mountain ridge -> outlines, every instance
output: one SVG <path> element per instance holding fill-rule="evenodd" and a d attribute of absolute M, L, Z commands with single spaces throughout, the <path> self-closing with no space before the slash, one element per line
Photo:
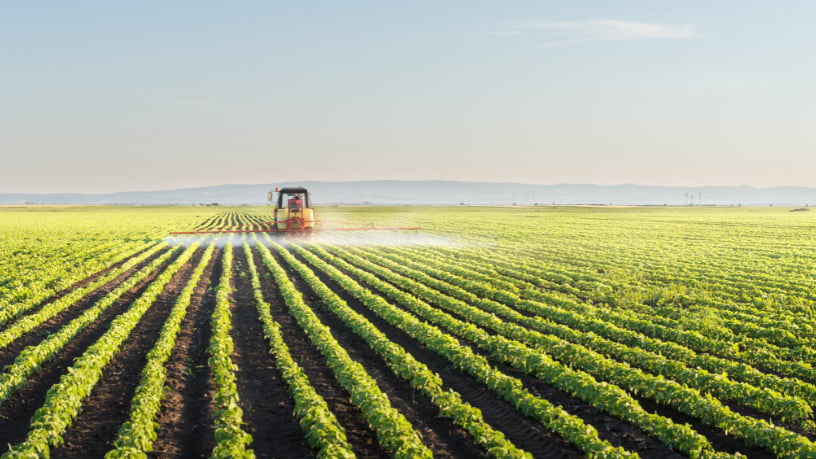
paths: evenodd
<path fill-rule="evenodd" d="M 316 205 L 362 204 L 381 205 L 554 205 L 594 204 L 599 205 L 777 205 L 807 206 L 816 202 L 816 188 L 787 186 L 762 188 L 747 186 L 707 186 L 695 187 L 624 184 L 618 185 L 572 184 L 539 185 L 508 182 L 496 182 L 372 180 L 343 182 L 311 181 L 290 182 L 271 184 L 226 184 L 203 187 L 150 191 L 133 191 L 89 194 L 75 193 L 0 193 L 0 204 L 70 204 L 111 205 L 188 205 L 217 203 L 223 205 L 266 204 L 266 193 L 276 187 L 303 186 L 309 189 Z"/>

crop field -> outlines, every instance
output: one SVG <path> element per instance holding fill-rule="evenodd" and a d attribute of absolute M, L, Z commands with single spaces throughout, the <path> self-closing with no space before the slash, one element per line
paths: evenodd
<path fill-rule="evenodd" d="M 391 226 L 421 226 L 419 232 L 326 232 L 299 238 L 265 234 L 169 236 L 170 231 L 202 229 L 259 229 L 270 217 L 268 207 L 0 207 L 0 444 L 8 457 L 511 457 L 563 458 L 578 457 L 816 457 L 816 213 L 777 208 L 461 207 L 318 207 L 319 219 Z"/>

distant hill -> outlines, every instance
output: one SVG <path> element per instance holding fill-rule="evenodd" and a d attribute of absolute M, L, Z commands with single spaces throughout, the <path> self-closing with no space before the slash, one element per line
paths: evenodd
<path fill-rule="evenodd" d="M 795 187 L 756 188 L 747 186 L 731 187 L 679 187 L 624 185 L 610 186 L 579 184 L 535 185 L 530 184 L 441 181 L 371 181 L 337 182 L 304 181 L 287 183 L 248 185 L 228 185 L 160 191 L 122 192 L 101 194 L 0 194 L 0 204 L 95 204 L 118 205 L 181 205 L 215 203 L 226 205 L 265 204 L 267 192 L 277 187 L 300 185 L 310 189 L 314 203 L 318 205 L 354 204 L 395 205 L 405 204 L 454 205 L 462 204 L 475 205 L 589 204 L 612 205 L 742 205 L 746 206 L 767 205 L 784 205 L 801 206 L 816 204 L 816 188 Z"/>

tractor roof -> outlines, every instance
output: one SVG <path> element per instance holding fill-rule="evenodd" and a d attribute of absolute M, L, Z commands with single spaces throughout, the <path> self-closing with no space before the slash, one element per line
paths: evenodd
<path fill-rule="evenodd" d="M 283 194 L 284 193 L 307 193 L 308 191 L 306 188 L 302 187 L 284 187 L 286 188 L 280 188 L 279 193 Z"/>

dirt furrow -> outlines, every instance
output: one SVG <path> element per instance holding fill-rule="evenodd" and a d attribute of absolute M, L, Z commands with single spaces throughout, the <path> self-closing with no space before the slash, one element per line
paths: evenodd
<path fill-rule="evenodd" d="M 638 452 L 643 458 L 683 457 L 669 449 L 661 442 L 635 426 L 605 413 L 570 395 L 563 392 L 541 380 L 496 360 L 471 342 L 460 339 L 461 344 L 469 346 L 477 354 L 481 355 L 504 373 L 520 379 L 530 391 L 555 403 L 559 403 L 570 413 L 579 416 L 599 431 L 599 437 L 609 440 L 613 444 Z M 774 456 L 759 448 L 750 446 L 739 440 L 729 436 L 719 429 L 713 428 L 670 407 L 659 405 L 651 400 L 633 396 L 647 411 L 669 418 L 679 424 L 687 424 L 710 441 L 715 449 L 731 453 L 740 452 L 754 458 L 769 458 Z M 467 319 L 454 312 L 445 311 L 460 321 L 467 321 Z M 749 411 L 743 407 L 731 407 L 737 411 Z M 493 333 L 492 329 L 486 331 Z"/>
<path fill-rule="evenodd" d="M 305 458 L 314 456 L 294 415 L 294 401 L 289 393 L 288 388 L 269 351 L 269 346 L 263 334 L 263 327 L 257 313 L 244 250 L 238 247 L 234 261 L 232 307 L 233 329 L 231 334 L 234 342 L 233 362 L 237 365 L 238 369 L 236 373 L 240 404 L 244 414 L 245 429 L 254 437 L 251 447 L 258 457 L 276 457 Z"/>
<path fill-rule="evenodd" d="M 37 344 L 64 325 L 80 315 L 99 300 L 112 291 L 126 279 L 163 254 L 166 250 L 159 251 L 104 285 L 87 294 L 80 299 L 46 321 L 18 338 L 4 349 L 0 349 L 0 368 L 11 363 L 22 350 L 28 346 Z M 38 310 L 52 301 L 47 301 L 38 306 Z M 32 310 L 27 315 L 36 312 Z M 93 281 L 88 280 L 85 285 Z M 65 295 L 66 291 L 60 297 Z"/>
<path fill-rule="evenodd" d="M 65 443 L 51 452 L 54 457 L 101 457 L 112 448 L 118 428 L 128 419 L 131 399 L 141 379 L 141 372 L 146 362 L 146 354 L 155 343 L 163 325 L 179 294 L 189 280 L 193 270 L 200 260 L 204 249 L 199 249 L 190 260 L 174 276 L 142 318 L 140 322 L 125 341 L 119 351 L 104 371 L 102 377 L 83 404 L 83 411 L 63 436 Z"/>
<path fill-rule="evenodd" d="M 555 404 L 561 406 L 569 413 L 583 419 L 586 424 L 591 425 L 597 429 L 600 438 L 607 440 L 615 446 L 619 446 L 635 452 L 646 458 L 679 458 L 683 456 L 675 452 L 659 441 L 637 427 L 608 414 L 584 401 L 557 388 L 540 379 L 531 376 L 505 364 L 497 361 L 477 346 L 466 340 L 457 338 L 462 345 L 470 347 L 473 352 L 487 359 L 491 365 L 508 375 L 519 379 L 530 392 Z M 459 320 L 467 321 L 467 319 L 451 311 L 444 311 Z"/>
<path fill-rule="evenodd" d="M 75 358 L 107 331 L 108 326 L 113 319 L 126 310 L 130 303 L 140 296 L 148 284 L 174 260 L 180 254 L 175 254 L 165 261 L 161 266 L 124 294 L 113 304 L 94 322 L 81 331 L 56 355 L 44 364 L 40 370 L 30 377 L 28 384 L 20 389 L 5 403 L 0 408 L 0 444 L 5 445 L 18 443 L 24 439 L 29 427 L 30 420 L 37 408 L 41 406 L 50 387 L 56 383 Z"/>
<path fill-rule="evenodd" d="M 399 378 L 389 369 L 386 363 L 362 338 L 357 335 L 336 316 L 323 306 L 313 291 L 297 272 L 285 263 L 281 257 L 275 256 L 284 269 L 322 322 L 330 327 L 334 336 L 351 357 L 365 367 L 389 398 L 393 406 L 399 410 L 422 435 L 426 445 L 433 451 L 435 457 L 477 457 L 485 453 L 465 430 L 458 426 L 449 418 L 440 416 L 438 410 L 429 399 L 411 387 L 409 382 Z"/>
<path fill-rule="evenodd" d="M 166 385 L 168 387 L 158 420 L 159 426 L 153 452 L 154 457 L 182 457 L 195 458 L 208 457 L 214 446 L 214 420 L 210 405 L 212 399 L 213 385 L 208 366 L 208 347 L 211 333 L 210 320 L 215 302 L 214 290 L 221 273 L 221 249 L 216 249 L 204 271 L 198 285 L 193 294 L 173 351 L 166 365 L 168 370 Z"/>
<path fill-rule="evenodd" d="M 347 302 L 350 307 L 367 318 L 391 340 L 403 347 L 418 360 L 426 365 L 443 379 L 444 386 L 459 392 L 463 399 L 482 411 L 485 421 L 496 429 L 501 431 L 518 447 L 530 452 L 537 458 L 573 458 L 582 457 L 581 452 L 554 433 L 549 431 L 538 422 L 525 416 L 507 402 L 499 398 L 491 391 L 466 373 L 455 369 L 448 360 L 425 347 L 401 330 L 389 324 L 367 308 L 321 271 L 314 270 L 321 280 Z M 302 261 L 298 255 L 293 254 Z"/>
<path fill-rule="evenodd" d="M 389 456 L 379 445 L 375 434 L 362 417 L 359 409 L 350 403 L 350 395 L 337 381 L 325 358 L 314 346 L 304 331 L 298 324 L 285 305 L 271 273 L 256 253 L 257 265 L 265 299 L 270 303 L 272 316 L 281 326 L 281 332 L 293 357 L 306 373 L 312 385 L 325 400 L 341 425 L 345 428 L 348 440 L 358 457 L 375 458 L 384 458 Z"/>

